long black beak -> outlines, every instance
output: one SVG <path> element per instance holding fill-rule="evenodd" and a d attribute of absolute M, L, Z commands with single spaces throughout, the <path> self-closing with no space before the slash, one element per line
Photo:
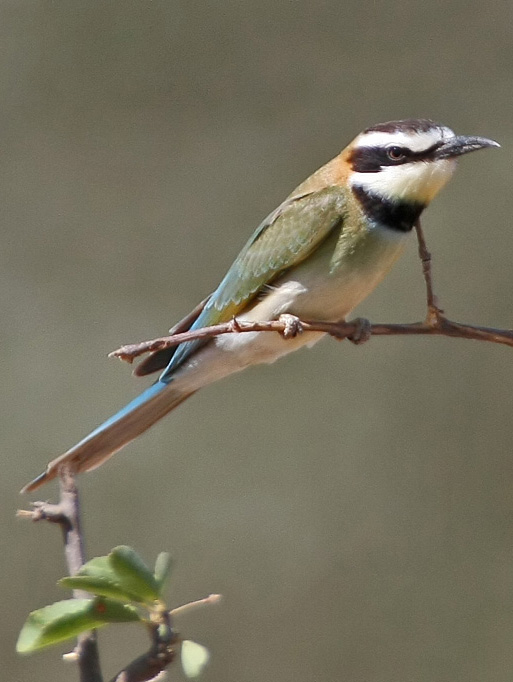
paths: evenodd
<path fill-rule="evenodd" d="M 436 159 L 445 159 L 457 157 L 480 149 L 491 147 L 500 147 L 500 144 L 490 139 L 474 136 L 455 136 L 443 143 L 435 150 L 434 155 Z"/>

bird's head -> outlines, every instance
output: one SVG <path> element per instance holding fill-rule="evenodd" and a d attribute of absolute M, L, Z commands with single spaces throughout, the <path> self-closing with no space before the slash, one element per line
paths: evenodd
<path fill-rule="evenodd" d="M 349 182 L 352 187 L 390 202 L 406 202 L 424 206 L 428 204 L 451 177 L 455 167 L 457 157 L 482 148 L 500 146 L 496 141 L 474 136 L 458 136 L 449 128 L 426 119 L 411 119 L 383 123 L 368 128 L 358 135 L 345 151 L 345 160 L 349 168 Z"/>

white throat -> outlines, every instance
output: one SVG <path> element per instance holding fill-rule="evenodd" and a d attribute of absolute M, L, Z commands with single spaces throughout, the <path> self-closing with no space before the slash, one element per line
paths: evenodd
<path fill-rule="evenodd" d="M 449 159 L 430 161 L 416 161 L 395 166 L 382 167 L 381 171 L 372 173 L 354 172 L 350 177 L 350 186 L 358 186 L 377 195 L 392 201 L 404 200 L 428 204 L 448 181 L 453 174 L 456 164 L 455 160 Z"/>

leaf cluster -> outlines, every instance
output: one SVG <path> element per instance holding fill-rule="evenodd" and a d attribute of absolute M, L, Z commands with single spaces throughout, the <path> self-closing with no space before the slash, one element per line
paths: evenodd
<path fill-rule="evenodd" d="M 146 626 L 158 626 L 160 637 L 168 640 L 170 644 L 182 644 L 181 651 L 182 665 L 187 676 L 192 677 L 199 675 L 209 658 L 208 651 L 202 646 L 192 641 L 181 641 L 170 625 L 169 612 L 163 599 L 163 592 L 170 574 L 172 566 L 170 555 L 164 552 L 158 555 L 153 572 L 134 550 L 127 546 L 118 546 L 107 555 L 94 558 L 83 565 L 76 575 L 63 578 L 57 583 L 62 587 L 91 593 L 91 598 L 75 598 L 59 601 L 30 613 L 20 633 L 16 648 L 19 653 L 31 653 L 74 637 L 82 633 L 114 623 L 138 622 Z"/>

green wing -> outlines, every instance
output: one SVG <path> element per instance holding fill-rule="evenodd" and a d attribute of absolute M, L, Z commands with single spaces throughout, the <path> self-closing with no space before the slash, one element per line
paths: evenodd
<path fill-rule="evenodd" d="M 346 202 L 345 191 L 339 186 L 331 186 L 317 191 L 290 197 L 265 219 L 242 250 L 192 326 L 191 330 L 228 321 L 244 309 L 251 300 L 257 296 L 264 286 L 271 284 L 276 277 L 284 271 L 298 264 L 306 258 L 319 246 L 335 227 L 339 227 L 344 218 Z M 174 370 L 201 342 L 191 341 L 179 346 L 161 377 L 161 381 L 169 381 Z"/>

